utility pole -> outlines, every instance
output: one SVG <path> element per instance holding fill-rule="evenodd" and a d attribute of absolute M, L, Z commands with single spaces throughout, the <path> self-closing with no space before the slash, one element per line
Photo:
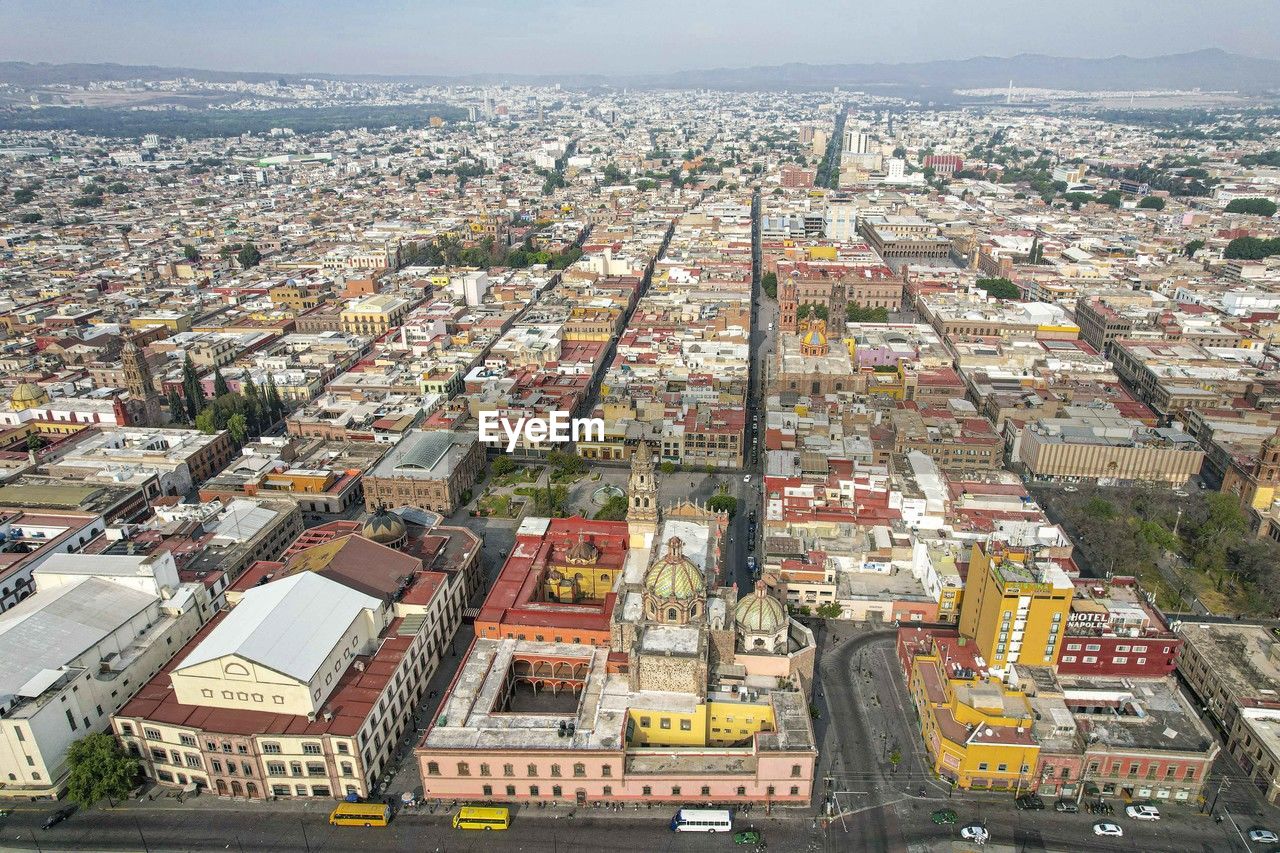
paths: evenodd
<path fill-rule="evenodd" d="M 1208 813 L 1212 816 L 1220 795 L 1224 787 L 1230 787 L 1230 781 L 1225 775 L 1221 775 L 1218 786 L 1208 810 Z"/>
<path fill-rule="evenodd" d="M 133 818 L 134 822 L 139 834 L 143 847 L 144 853 L 149 853 L 149 851 L 140 823 L 136 817 Z"/>

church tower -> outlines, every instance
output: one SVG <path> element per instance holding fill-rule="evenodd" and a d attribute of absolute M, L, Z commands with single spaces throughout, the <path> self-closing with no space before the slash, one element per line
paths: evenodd
<path fill-rule="evenodd" d="M 628 503 L 627 520 L 631 548 L 648 547 L 652 542 L 658 526 L 658 494 L 655 465 L 652 449 L 647 441 L 641 441 L 632 455 L 630 476 L 627 489 Z"/>
<path fill-rule="evenodd" d="M 795 332 L 797 327 L 798 295 L 798 285 L 792 273 L 778 278 L 777 294 L 779 307 L 779 330 L 787 332 Z"/>
<path fill-rule="evenodd" d="M 153 426 L 159 424 L 159 398 L 155 390 L 153 378 L 144 352 L 138 345 L 133 337 L 128 336 L 123 349 L 122 359 L 125 381 L 125 386 L 133 400 L 143 407 L 142 425 Z"/>

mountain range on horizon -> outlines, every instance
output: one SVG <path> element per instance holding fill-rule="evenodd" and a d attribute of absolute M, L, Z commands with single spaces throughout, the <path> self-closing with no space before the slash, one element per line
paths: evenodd
<path fill-rule="evenodd" d="M 34 63 L 10 61 L 0 62 L 0 82 L 26 88 L 63 84 L 75 85 L 112 80 L 159 80 L 184 77 L 211 82 L 257 81 L 314 79 L 398 82 L 425 85 L 559 84 L 572 88 L 611 86 L 647 89 L 696 89 L 763 90 L 885 86 L 959 89 L 1005 87 L 1011 80 L 1015 86 L 1089 91 L 1193 88 L 1261 93 L 1280 89 L 1280 60 L 1246 56 L 1210 48 L 1191 52 L 1147 57 L 1114 56 L 1096 59 L 1057 57 L 1038 54 L 900 63 L 809 64 L 796 62 L 776 65 L 703 69 L 636 75 L 580 74 L 525 74 L 411 75 L 241 72 L 109 63 Z"/>

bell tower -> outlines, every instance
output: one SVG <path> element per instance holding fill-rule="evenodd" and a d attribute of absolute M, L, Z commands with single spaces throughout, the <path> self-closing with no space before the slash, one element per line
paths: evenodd
<path fill-rule="evenodd" d="M 631 547 L 649 547 L 657 530 L 658 516 L 658 494 L 655 463 L 652 449 L 647 441 L 641 441 L 632 454 L 630 475 L 627 488 L 628 502 L 627 520 Z"/>
<path fill-rule="evenodd" d="M 126 388 L 132 398 L 140 403 L 144 410 L 143 425 L 152 426 L 159 423 L 159 397 L 155 391 L 153 378 L 144 352 L 133 337 L 129 335 L 125 342 L 122 354 L 122 363 Z"/>

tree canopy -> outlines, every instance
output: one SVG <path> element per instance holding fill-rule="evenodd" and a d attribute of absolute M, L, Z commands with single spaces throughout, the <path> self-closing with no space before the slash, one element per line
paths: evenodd
<path fill-rule="evenodd" d="M 1021 290 L 1008 279 L 1003 277 L 996 278 L 982 278 L 977 280 L 977 286 L 992 296 L 1002 299 L 1015 300 L 1021 298 Z"/>
<path fill-rule="evenodd" d="M 1277 203 L 1265 198 L 1244 198 L 1231 200 L 1225 208 L 1226 213 L 1239 213 L 1257 215 L 1270 218 L 1277 213 Z"/>
<path fill-rule="evenodd" d="M 71 744 L 67 752 L 67 760 L 70 770 L 67 785 L 67 796 L 73 801 L 85 807 L 90 807 L 102 799 L 123 799 L 134 786 L 140 770 L 138 761 L 124 752 L 113 736 L 107 733 L 98 733 L 89 735 Z"/>

